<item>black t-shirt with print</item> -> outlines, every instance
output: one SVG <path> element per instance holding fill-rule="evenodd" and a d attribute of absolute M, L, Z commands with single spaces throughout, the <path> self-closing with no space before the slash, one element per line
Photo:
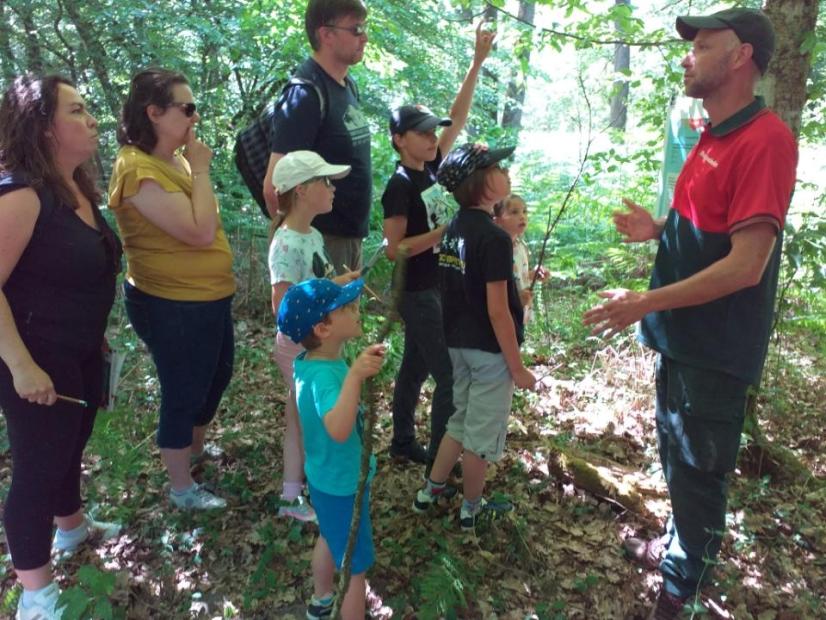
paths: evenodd
<path fill-rule="evenodd" d="M 510 236 L 494 223 L 490 214 L 480 209 L 466 208 L 460 210 L 450 223 L 442 240 L 439 262 L 439 276 L 443 307 L 443 319 L 447 345 L 456 348 L 471 348 L 496 353 L 502 352 L 488 316 L 486 284 L 490 282 L 507 281 L 508 303 L 515 326 L 518 343 L 523 343 L 523 311 L 513 276 L 513 263 L 512 242 Z"/>
<path fill-rule="evenodd" d="M 423 192 L 437 183 L 436 173 L 442 160 L 442 153 L 437 150 L 437 158 L 427 163 L 422 171 L 409 168 L 398 162 L 396 170 L 389 180 L 382 197 L 382 202 L 385 219 L 397 216 L 404 216 L 408 219 L 405 237 L 411 237 L 429 232 L 426 208 L 421 196 Z M 438 252 L 428 249 L 408 259 L 406 267 L 405 290 L 418 291 L 436 287 L 438 283 Z"/>
<path fill-rule="evenodd" d="M 336 189 L 332 212 L 315 216 L 313 226 L 323 233 L 346 237 L 365 238 L 368 232 L 368 221 L 372 195 L 372 180 L 370 152 L 370 131 L 367 119 L 360 108 L 357 94 L 348 78 L 346 86 L 339 83 L 328 75 L 311 57 L 306 60 L 295 75 L 313 81 L 326 96 L 326 115 L 322 124 L 318 96 L 312 87 L 291 87 L 283 105 L 274 113 L 271 151 L 284 154 L 298 150 L 313 150 L 331 164 L 351 165 L 353 170 L 345 177 L 334 181 Z"/>

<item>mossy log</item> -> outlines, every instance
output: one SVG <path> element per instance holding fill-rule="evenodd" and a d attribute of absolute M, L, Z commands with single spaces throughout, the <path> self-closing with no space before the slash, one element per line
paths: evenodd
<path fill-rule="evenodd" d="M 752 404 L 747 410 L 744 432 L 750 439 L 746 446 L 741 450 L 738 461 L 741 471 L 746 475 L 760 477 L 768 475 L 777 483 L 790 484 L 804 484 L 814 489 L 826 487 L 826 480 L 814 477 L 809 467 L 805 465 L 791 449 L 773 442 L 766 438 L 760 427 L 756 413 L 756 407 Z"/>
<path fill-rule="evenodd" d="M 654 525 L 658 524 L 660 519 L 649 507 L 647 502 L 653 499 L 660 499 L 666 497 L 664 488 L 653 485 L 648 477 L 637 469 L 618 463 L 604 457 L 579 451 L 569 446 L 564 447 L 553 444 L 549 446 L 548 462 L 549 472 L 556 477 L 571 482 L 577 487 L 600 497 L 606 498 L 637 514 Z"/>

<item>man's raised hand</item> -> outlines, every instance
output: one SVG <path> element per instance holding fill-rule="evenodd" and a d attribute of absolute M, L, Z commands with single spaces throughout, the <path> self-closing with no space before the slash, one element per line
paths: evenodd
<path fill-rule="evenodd" d="M 618 211 L 613 212 L 612 217 L 617 230 L 623 237 L 623 242 L 627 243 L 634 242 L 640 242 L 655 239 L 659 236 L 660 230 L 652 216 L 647 210 L 636 203 L 626 198 L 622 198 L 623 203 L 629 210 L 628 212 Z"/>

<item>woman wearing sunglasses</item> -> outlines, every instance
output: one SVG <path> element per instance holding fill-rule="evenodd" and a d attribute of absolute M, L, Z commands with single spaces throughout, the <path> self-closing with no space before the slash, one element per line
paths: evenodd
<path fill-rule="evenodd" d="M 187 510 L 222 509 L 226 502 L 192 480 L 191 464 L 203 454 L 207 426 L 213 418 L 232 373 L 234 352 L 231 300 L 235 289 L 230 248 L 223 229 L 209 174 L 212 151 L 196 137 L 195 127 L 200 119 L 188 81 L 181 73 L 151 68 L 136 74 L 132 79 L 118 131 L 119 151 L 109 188 L 109 206 L 115 214 L 127 259 L 127 274 L 124 286 L 127 314 L 134 329 L 148 347 L 155 363 L 161 389 L 160 417 L 156 439 L 171 482 L 170 499 L 175 506 Z"/>

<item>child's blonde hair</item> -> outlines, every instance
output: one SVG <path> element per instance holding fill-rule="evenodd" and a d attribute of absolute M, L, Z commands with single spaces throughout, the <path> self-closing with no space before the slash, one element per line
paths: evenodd
<path fill-rule="evenodd" d="M 288 190 L 282 194 L 278 194 L 278 210 L 272 219 L 269 230 L 268 237 L 268 245 L 271 243 L 276 231 L 286 218 L 295 204 L 296 198 L 296 186 Z"/>

